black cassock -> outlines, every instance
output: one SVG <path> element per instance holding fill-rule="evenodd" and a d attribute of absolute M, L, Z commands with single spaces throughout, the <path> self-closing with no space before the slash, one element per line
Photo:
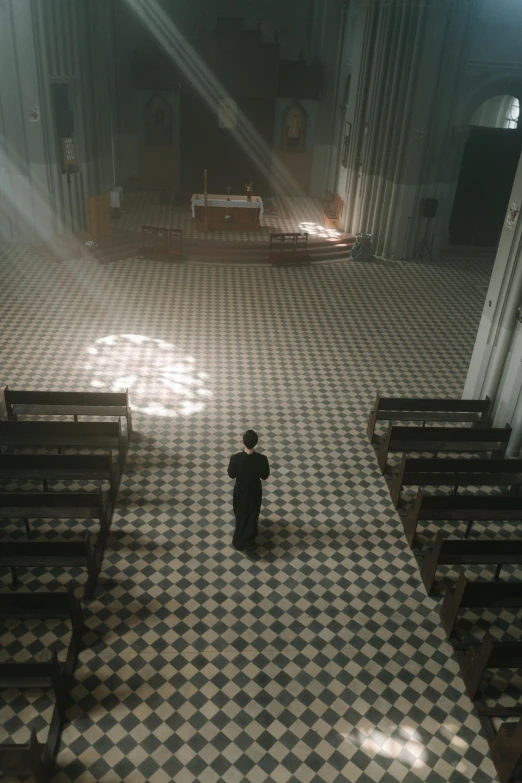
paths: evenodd
<path fill-rule="evenodd" d="M 256 452 L 249 454 L 243 451 L 233 455 L 230 459 L 228 470 L 229 477 L 236 479 L 233 494 L 233 505 L 236 522 L 235 532 L 233 538 L 233 546 L 237 549 L 253 548 L 257 532 L 258 519 L 261 507 L 262 493 L 261 479 L 265 480 L 269 477 L 270 471 L 267 457 Z"/>

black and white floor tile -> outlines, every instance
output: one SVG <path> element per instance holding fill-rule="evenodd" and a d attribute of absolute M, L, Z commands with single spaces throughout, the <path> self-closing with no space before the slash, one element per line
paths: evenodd
<path fill-rule="evenodd" d="M 439 625 L 439 598 L 427 598 L 366 435 L 366 421 L 375 394 L 460 395 L 483 305 L 481 291 L 491 272 L 491 262 L 352 262 L 281 270 L 130 261 L 101 266 L 72 261 L 54 265 L 14 249 L 1 258 L 1 383 L 15 387 L 84 390 L 130 388 L 135 429 L 96 599 L 83 604 L 88 627 L 58 761 L 57 783 L 193 783 L 320 783 L 371 782 L 486 783 L 497 780 L 487 747 L 464 691 L 458 665 Z M 273 472 L 265 487 L 257 555 L 250 559 L 232 549 L 231 483 L 225 474 L 229 455 L 240 448 L 240 434 L 248 427 L 256 428 Z M 32 727 L 43 732 L 51 706 L 49 694 L 5 692 L 0 694 L 0 742 L 26 740 Z M 64 623 L 4 626 L 0 641 L 2 658 L 44 657 L 56 641 L 63 652 L 68 637 Z M 21 573 L 21 590 L 57 586 L 72 576 L 59 569 Z M 34 522 L 40 534 L 78 535 L 85 523 L 56 525 Z M 8 535 L 23 536 L 21 526 L 7 525 Z M 2 574 L 1 590 L 11 590 L 8 575 Z M 71 572 L 80 586 L 85 577 Z"/>

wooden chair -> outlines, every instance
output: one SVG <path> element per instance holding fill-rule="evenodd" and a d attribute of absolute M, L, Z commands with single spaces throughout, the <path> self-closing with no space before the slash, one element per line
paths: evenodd
<path fill-rule="evenodd" d="M 344 203 L 338 194 L 336 194 L 333 204 L 333 208 L 324 211 L 323 215 L 324 225 L 326 228 L 330 228 L 339 229 L 339 222 L 343 207 Z"/>
<path fill-rule="evenodd" d="M 423 427 L 427 422 L 462 423 L 470 423 L 476 427 L 488 425 L 491 403 L 488 397 L 482 400 L 443 399 L 429 398 L 391 398 L 381 397 L 377 393 L 374 406 L 369 418 L 367 432 L 369 441 L 373 442 L 375 429 L 377 421 L 399 422 L 397 421 L 422 422 Z"/>
<path fill-rule="evenodd" d="M 467 522 L 466 539 L 469 535 L 473 521 L 484 521 L 491 522 L 508 520 L 513 521 L 522 521 L 522 497 L 518 496 L 478 495 L 458 495 L 454 494 L 445 496 L 427 495 L 419 487 L 415 501 L 408 511 L 404 525 L 405 535 L 411 549 L 415 545 L 417 529 L 419 521 L 452 522 Z M 505 475 L 503 479 L 510 486 L 514 485 L 518 489 L 516 482 L 522 481 L 522 474 L 515 471 L 511 474 Z M 522 469 L 522 460 L 506 460 L 506 470 L 509 470 L 509 462 L 518 462 Z M 498 477 L 488 474 L 486 478 L 487 482 L 498 481 Z M 444 480 L 460 479 L 456 473 Z M 482 480 L 477 477 L 475 481 Z"/>
<path fill-rule="evenodd" d="M 145 258 L 166 260 L 180 258 L 183 251 L 183 230 L 179 229 L 161 227 L 148 225 L 142 225 L 141 231 L 142 239 L 141 253 Z"/>

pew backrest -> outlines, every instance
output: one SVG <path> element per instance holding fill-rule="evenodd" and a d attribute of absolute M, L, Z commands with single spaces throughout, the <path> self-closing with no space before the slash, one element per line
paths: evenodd
<path fill-rule="evenodd" d="M 483 494 L 475 495 L 428 495 L 419 487 L 414 503 L 408 510 L 404 525 L 405 533 L 409 546 L 413 547 L 419 521 L 431 520 L 436 521 L 451 521 L 460 522 L 508 520 L 517 521 L 522 520 L 522 496 L 503 496 Z M 522 480 L 522 475 L 517 473 L 504 477 L 508 482 Z"/>
<path fill-rule="evenodd" d="M 43 481 L 45 487 L 48 480 L 85 480 L 92 481 L 96 480 L 109 481 L 111 488 L 111 492 L 114 498 L 119 486 L 111 452 L 104 454 L 73 454 L 69 455 L 39 454 L 0 454 L 0 480 L 30 480 Z"/>
<path fill-rule="evenodd" d="M 367 430 L 368 438 L 372 443 L 376 425 L 378 421 L 417 421 L 421 422 L 470 423 L 476 426 L 487 426 L 490 418 L 491 402 L 487 396 L 484 400 L 472 400 L 425 398 L 404 398 L 382 397 L 377 393 L 372 412 L 370 414 Z"/>
<path fill-rule="evenodd" d="M 517 493 L 522 483 L 522 459 L 493 459 L 413 458 L 403 454 L 398 471 L 393 474 L 390 489 L 391 497 L 395 507 L 399 506 L 401 490 L 404 485 L 427 486 L 446 486 L 450 487 L 467 486 L 509 486 L 513 494 Z M 417 502 L 421 502 L 417 496 Z"/>
<path fill-rule="evenodd" d="M 434 451 L 439 452 L 478 452 L 491 452 L 492 456 L 498 458 L 504 458 L 511 434 L 511 426 L 507 423 L 504 428 L 459 428 L 435 427 L 425 428 L 396 426 L 389 422 L 387 434 L 381 441 L 378 457 L 379 466 L 382 472 L 386 472 L 387 466 L 387 459 L 389 451 L 418 452 Z"/>
<path fill-rule="evenodd" d="M 46 421 L 0 421 L 0 446 L 7 446 L 21 448 L 40 446 L 44 447 L 95 448 L 114 449 L 118 450 L 121 466 L 123 467 L 126 452 L 120 419 L 116 422 L 68 422 Z"/>
<path fill-rule="evenodd" d="M 17 420 L 18 415 L 59 415 L 115 417 L 124 417 L 127 422 L 127 430 L 129 438 L 132 431 L 132 418 L 128 390 L 124 392 L 66 392 L 13 390 L 6 386 L 4 390 L 4 397 L 7 415 L 9 420 Z"/>
<path fill-rule="evenodd" d="M 448 589 L 445 593 L 440 612 L 442 624 L 448 639 L 452 636 L 458 613 L 461 608 L 518 608 L 522 607 L 522 582 L 469 582 L 462 571 L 454 589 Z"/>

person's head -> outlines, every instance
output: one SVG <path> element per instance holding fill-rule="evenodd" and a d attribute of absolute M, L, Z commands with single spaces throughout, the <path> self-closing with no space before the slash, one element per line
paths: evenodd
<path fill-rule="evenodd" d="M 258 441 L 258 435 L 254 430 L 250 429 L 244 433 L 243 438 L 243 442 L 246 448 L 253 449 L 256 445 Z"/>

